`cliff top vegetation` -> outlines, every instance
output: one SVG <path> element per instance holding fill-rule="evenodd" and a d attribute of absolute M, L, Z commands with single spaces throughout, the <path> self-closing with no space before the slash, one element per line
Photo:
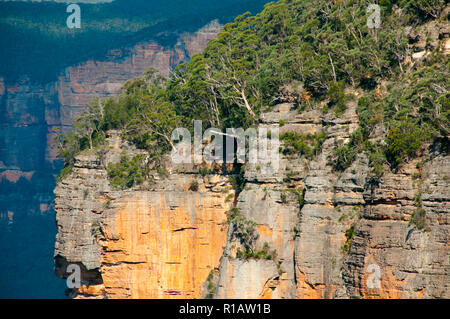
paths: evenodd
<path fill-rule="evenodd" d="M 346 145 L 338 145 L 330 161 L 335 170 L 344 170 L 350 166 L 358 153 L 365 152 L 369 155 L 373 180 L 379 178 L 386 166 L 395 169 L 404 162 L 416 156 L 426 147 L 448 154 L 448 138 L 450 131 L 449 57 L 442 52 L 440 45 L 427 38 L 426 54 L 419 64 L 411 60 L 417 34 L 430 22 L 448 24 L 448 6 L 444 0 L 379 0 L 382 24 L 379 29 L 370 29 L 366 23 L 371 13 L 367 11 L 370 1 L 281 0 L 267 4 L 262 12 L 254 16 L 245 13 L 226 25 L 215 40 L 210 41 L 203 53 L 193 56 L 189 62 L 179 65 L 168 80 L 150 70 L 140 78 L 128 82 L 123 86 L 124 92 L 118 99 L 97 100 L 92 103 L 85 114 L 75 121 L 73 131 L 61 139 L 61 154 L 67 167 L 73 164 L 75 155 L 81 151 L 101 145 L 107 130 L 114 129 L 122 130 L 124 137 L 140 148 L 148 151 L 150 158 L 157 159 L 171 149 L 170 133 L 177 127 L 191 127 L 194 119 L 216 128 L 242 127 L 246 128 L 258 124 L 258 115 L 276 104 L 290 99 L 297 104 L 300 111 L 325 105 L 322 112 L 333 112 L 339 117 L 346 109 L 346 88 L 350 87 L 360 92 L 358 103 L 359 126 Z"/>

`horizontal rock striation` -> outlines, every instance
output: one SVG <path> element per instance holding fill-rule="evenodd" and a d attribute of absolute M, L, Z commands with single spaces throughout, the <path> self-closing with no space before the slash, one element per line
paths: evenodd
<path fill-rule="evenodd" d="M 319 154 L 309 161 L 304 157 L 281 155 L 279 171 L 270 174 L 255 165 L 246 165 L 244 188 L 236 195 L 225 175 L 201 175 L 191 168 L 177 168 L 165 179 L 158 180 L 146 190 L 137 188 L 125 191 L 111 190 L 104 167 L 95 155 L 79 155 L 73 172 L 55 189 L 58 232 L 55 254 L 60 275 L 65 277 L 64 268 L 69 262 L 82 265 L 86 285 L 76 291 L 78 297 L 127 298 L 366 298 L 448 298 L 449 270 L 448 178 L 449 156 L 428 153 L 404 166 L 397 172 L 386 172 L 377 185 L 373 185 L 368 178 L 368 159 L 360 154 L 351 167 L 338 175 L 329 164 L 329 157 L 336 144 L 347 140 L 357 126 L 356 103 L 350 100 L 345 114 L 339 117 L 315 111 L 298 112 L 293 104 L 281 104 L 261 116 L 261 126 L 274 129 L 282 118 L 286 121 L 281 132 L 294 131 L 303 134 L 323 132 L 327 135 Z M 267 255 L 243 257 L 237 254 L 245 248 L 236 235 L 238 220 L 229 216 L 235 210 L 242 221 L 254 223 L 255 240 L 252 249 L 256 252 L 266 249 Z M 107 162 L 117 161 L 123 148 L 132 154 L 137 151 L 121 140 L 116 133 L 108 141 L 114 146 L 105 158 Z M 409 223 L 419 195 L 426 214 L 427 228 L 421 231 Z M 375 266 L 379 271 L 379 285 L 374 288 L 368 284 Z M 344 250 L 347 241 L 346 232 L 353 226 L 355 230 L 351 245 Z M 199 182 L 198 192 L 188 191 L 193 179 Z"/>
<path fill-rule="evenodd" d="M 98 160 L 96 154 L 79 155 L 72 173 L 60 183 L 55 190 L 55 208 L 57 215 L 58 232 L 55 253 L 57 273 L 60 277 L 67 277 L 66 268 L 69 263 L 81 265 L 83 283 L 82 287 L 74 292 L 74 296 L 94 298 L 199 298 L 205 293 L 203 285 L 211 271 L 219 267 L 219 261 L 226 243 L 227 225 L 227 214 L 233 202 L 225 198 L 234 197 L 234 191 L 226 178 L 221 176 L 209 176 L 202 178 L 194 174 L 172 174 L 165 178 L 159 178 L 145 189 L 136 188 L 125 191 L 113 190 L 109 183 L 104 165 L 119 157 L 124 148 L 117 148 L 119 136 L 113 135 L 109 140 L 111 147 L 117 146 L 108 152 L 104 164 Z M 197 182 L 199 186 L 198 191 L 189 191 L 193 181 Z M 129 154 L 133 154 L 133 150 L 128 148 Z"/>
<path fill-rule="evenodd" d="M 260 115 L 259 126 L 272 130 L 279 127 L 280 133 L 295 132 L 305 140 L 314 135 L 324 137 L 319 146 L 310 156 L 280 152 L 279 170 L 270 171 L 263 165 L 245 164 L 244 187 L 232 190 L 228 175 L 203 175 L 191 167 L 179 167 L 164 179 L 159 179 L 144 189 L 137 188 L 125 191 L 112 191 L 103 165 L 95 155 L 79 155 L 73 172 L 55 189 L 58 233 L 55 255 L 58 275 L 66 277 L 65 268 L 70 263 L 81 264 L 83 272 L 83 287 L 75 291 L 75 297 L 118 298 L 331 298 L 450 298 L 449 231 L 450 157 L 438 152 L 431 145 L 417 158 L 392 171 L 386 166 L 382 177 L 375 181 L 371 176 L 369 160 L 365 154 L 358 154 L 352 165 L 343 172 L 334 171 L 329 160 L 337 146 L 346 144 L 358 126 L 357 101 L 361 91 L 348 89 L 344 94 L 349 97 L 344 114 L 337 116 L 331 112 L 325 114 L 319 110 L 322 105 L 312 108 L 305 99 L 302 112 L 294 103 L 283 103 Z M 109 143 L 114 146 L 108 153 L 106 162 L 117 162 L 122 147 L 132 153 L 137 151 L 113 135 Z M 425 50 L 424 36 L 418 34 L 417 51 Z M 420 227 L 411 220 L 419 212 L 424 216 Z M 385 134 L 383 127 L 375 127 L 375 139 Z M 198 180 L 198 192 L 188 191 L 193 180 Z M 420 55 L 410 57 L 420 63 Z M 442 45 L 447 48 L 448 36 Z M 440 37 L 435 33 L 431 38 Z"/>

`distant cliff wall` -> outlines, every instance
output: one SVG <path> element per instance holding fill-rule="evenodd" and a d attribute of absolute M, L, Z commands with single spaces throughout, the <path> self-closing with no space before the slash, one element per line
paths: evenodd
<path fill-rule="evenodd" d="M 140 43 L 131 48 L 112 51 L 103 61 L 88 61 L 76 66 L 68 67 L 55 82 L 43 85 L 32 83 L 26 78 L 17 83 L 9 84 L 0 76 L 0 185 L 5 191 L 0 197 L 0 209 L 9 210 L 12 214 L 19 213 L 24 209 L 15 209 L 11 203 L 26 199 L 30 202 L 30 191 L 32 188 L 35 206 L 25 209 L 45 213 L 52 204 L 51 188 L 44 185 L 52 185 L 55 168 L 56 151 L 53 140 L 56 135 L 69 129 L 75 116 L 79 115 L 88 103 L 96 97 L 118 96 L 122 85 L 128 80 L 139 76 L 150 67 L 157 69 L 162 74 L 167 76 L 176 65 L 188 59 L 193 54 L 201 52 L 209 40 L 214 38 L 222 27 L 216 20 L 192 34 L 184 33 L 180 35 L 177 44 L 172 48 L 165 48 L 154 42 L 146 42 Z M 19 180 L 26 185 L 27 192 L 17 191 L 14 186 Z M 42 183 L 44 187 L 37 187 L 36 183 Z"/>

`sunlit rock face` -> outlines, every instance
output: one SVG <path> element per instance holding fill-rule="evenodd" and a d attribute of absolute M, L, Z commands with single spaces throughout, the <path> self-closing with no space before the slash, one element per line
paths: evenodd
<path fill-rule="evenodd" d="M 227 213 L 231 208 L 234 191 L 227 178 L 220 176 L 206 176 L 202 178 L 194 174 L 179 173 L 158 179 L 150 185 L 139 187 L 125 191 L 112 190 L 104 166 L 94 154 L 78 156 L 73 172 L 57 186 L 55 203 L 58 231 L 55 253 L 55 257 L 58 275 L 64 278 L 67 265 L 73 263 L 82 265 L 84 285 L 75 291 L 77 297 L 110 298 L 201 298 L 205 293 L 204 283 L 210 273 L 217 269 L 227 240 Z M 107 158 L 113 161 L 123 150 L 113 139 L 109 139 L 112 146 Z M 197 181 L 199 186 L 197 191 L 188 190 L 193 181 Z"/>
<path fill-rule="evenodd" d="M 449 157 L 438 156 L 423 166 L 417 165 L 421 157 L 394 173 L 387 173 L 375 189 L 367 183 L 368 159 L 361 154 L 351 167 L 341 174 L 334 172 L 327 162 L 336 140 L 347 140 L 357 125 L 356 102 L 349 102 L 345 114 L 339 117 L 317 111 L 298 113 L 294 105 L 288 103 L 275 106 L 272 111 L 261 115 L 261 126 L 274 127 L 282 118 L 286 123 L 282 131 L 292 130 L 302 133 L 326 131 L 327 135 L 321 154 L 312 160 L 280 156 L 280 170 L 267 176 L 257 166 L 247 165 L 245 173 L 246 185 L 237 195 L 225 175 L 201 175 L 188 168 L 181 170 L 173 169 L 171 174 L 147 186 L 124 191 L 111 190 L 104 166 L 95 155 L 79 155 L 73 172 L 58 185 L 55 191 L 58 232 L 55 254 L 58 275 L 66 278 L 65 267 L 71 263 L 82 265 L 85 284 L 72 295 L 77 298 L 327 298 L 431 298 L 448 297 L 448 213 L 450 206 L 447 198 L 448 178 L 443 178 L 449 165 Z M 234 204 L 244 219 L 255 223 L 256 243 L 254 247 L 255 253 L 267 245 L 270 256 L 242 258 L 236 254 L 240 247 L 227 216 Z M 427 231 L 419 231 L 409 224 L 417 192 L 421 189 L 429 226 Z M 108 161 L 117 161 L 121 151 L 139 152 L 119 139 L 118 133 L 111 133 Z M 346 233 L 353 222 L 357 225 L 351 247 L 345 251 Z M 379 269 L 379 285 L 374 288 L 369 284 L 374 265 Z M 188 190 L 193 180 L 200 182 L 198 192 Z M 293 190 L 305 189 L 302 201 Z M 422 178 L 420 185 L 415 178 L 420 170 Z M 342 218 L 344 214 L 355 217 L 357 212 L 358 218 Z"/>
<path fill-rule="evenodd" d="M 403 165 L 396 171 L 386 171 L 376 184 L 369 180 L 370 164 L 366 154 L 359 154 L 351 166 L 343 172 L 335 172 L 328 161 L 337 145 L 347 143 L 358 126 L 357 102 L 361 92 L 357 89 L 346 89 L 348 99 L 344 114 L 337 116 L 331 112 L 325 114 L 317 109 L 308 109 L 300 113 L 293 103 L 283 103 L 260 115 L 259 126 L 278 129 L 281 120 L 280 133 L 292 131 L 301 134 L 325 133 L 326 137 L 320 152 L 310 159 L 300 156 L 280 156 L 278 172 L 267 174 L 259 166 L 248 164 L 245 168 L 245 186 L 236 193 L 231 186 L 228 175 L 202 175 L 192 168 L 172 169 L 171 174 L 145 186 L 123 191 L 112 190 L 106 175 L 105 166 L 94 154 L 79 155 L 73 172 L 55 188 L 58 233 L 55 250 L 56 272 L 62 278 L 67 277 L 66 267 L 71 263 L 81 265 L 83 285 L 71 293 L 74 298 L 340 298 L 449 298 L 449 219 L 450 203 L 448 198 L 450 158 L 430 148 L 417 158 Z M 244 256 L 238 254 L 243 247 L 236 236 L 230 212 L 234 207 L 244 221 L 253 222 L 256 235 L 254 253 L 266 247 L 269 254 Z M 117 162 L 121 151 L 125 148 L 131 155 L 138 151 L 120 139 L 117 132 L 110 132 L 107 162 Z M 420 230 L 410 223 L 419 196 L 426 215 L 426 229 Z M 10 180 L 34 177 L 9 172 L 2 178 Z M 198 191 L 188 190 L 193 180 L 198 182 Z M 384 133 L 380 127 L 375 130 L 374 138 Z M 351 245 L 347 245 L 349 233 L 353 226 Z M 448 41 L 442 41 L 446 49 Z"/>

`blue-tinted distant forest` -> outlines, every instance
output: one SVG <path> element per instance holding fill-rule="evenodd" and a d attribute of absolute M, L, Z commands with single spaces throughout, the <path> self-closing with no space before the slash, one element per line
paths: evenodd
<path fill-rule="evenodd" d="M 128 47 L 141 40 L 155 39 L 161 44 L 169 46 L 175 42 L 179 32 L 194 31 L 214 19 L 224 22 L 229 22 L 236 16 L 247 11 L 258 13 L 267 1 L 261 0 L 168 0 L 164 1 L 146 0 L 117 0 L 111 3 L 97 4 L 80 4 L 82 25 L 80 29 L 68 29 L 65 22 L 69 15 L 66 11 L 67 4 L 47 2 L 0 2 L 0 74 L 10 83 L 27 74 L 34 82 L 47 82 L 53 80 L 61 69 L 88 59 L 102 58 L 109 49 Z"/>

